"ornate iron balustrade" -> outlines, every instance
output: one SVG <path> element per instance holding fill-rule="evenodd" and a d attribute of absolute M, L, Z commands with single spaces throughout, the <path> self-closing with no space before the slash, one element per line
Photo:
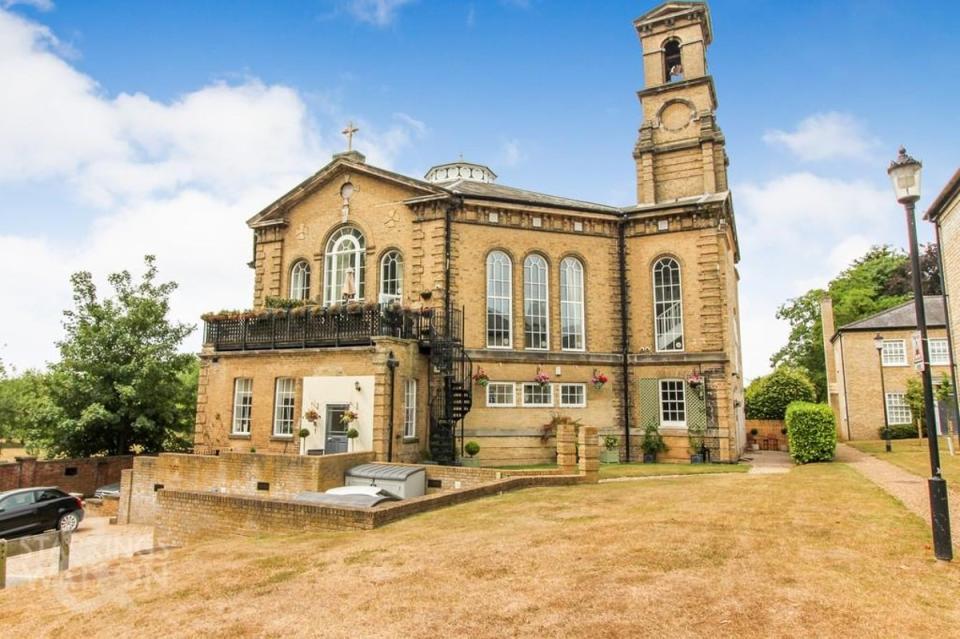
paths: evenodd
<path fill-rule="evenodd" d="M 443 309 L 397 312 L 385 304 L 354 309 L 342 308 L 337 310 L 301 308 L 286 311 L 280 310 L 205 319 L 204 343 L 217 351 L 266 350 L 371 345 L 376 336 L 389 336 L 406 339 L 415 339 L 426 345 L 440 338 L 462 341 L 462 324 L 460 311 L 453 310 L 448 322 Z"/>

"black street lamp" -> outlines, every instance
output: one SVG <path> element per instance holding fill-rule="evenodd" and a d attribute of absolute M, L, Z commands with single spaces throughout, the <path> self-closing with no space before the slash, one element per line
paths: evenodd
<path fill-rule="evenodd" d="M 880 369 L 880 373 L 882 400 L 884 424 L 883 428 L 885 443 L 885 449 L 887 453 L 892 452 L 887 404 L 886 398 L 884 374 L 884 369 L 882 355 L 884 340 L 883 336 L 878 333 L 875 337 L 873 341 L 878 354 L 878 361 Z"/>
<path fill-rule="evenodd" d="M 894 188 L 897 200 L 905 207 L 908 231 L 916 318 L 921 344 L 923 389 L 925 413 L 924 417 L 927 427 L 931 475 L 928 481 L 935 558 L 948 561 L 953 559 L 946 481 L 941 476 L 938 439 L 934 419 L 934 403 L 926 323 L 915 218 L 915 205 L 920 196 L 921 176 L 921 163 L 906 154 L 905 148 L 901 147 L 897 158 L 890 165 L 888 172 Z"/>

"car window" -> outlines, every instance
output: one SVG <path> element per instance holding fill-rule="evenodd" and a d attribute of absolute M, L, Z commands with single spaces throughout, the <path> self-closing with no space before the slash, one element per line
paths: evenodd
<path fill-rule="evenodd" d="M 44 490 L 40 491 L 37 491 L 36 501 L 41 502 L 57 499 L 64 496 L 63 494 L 56 490 Z"/>
<path fill-rule="evenodd" d="M 0 508 L 7 510 L 33 504 L 35 499 L 35 495 L 33 491 L 28 491 L 21 493 L 17 493 L 9 496 L 0 503 Z"/>

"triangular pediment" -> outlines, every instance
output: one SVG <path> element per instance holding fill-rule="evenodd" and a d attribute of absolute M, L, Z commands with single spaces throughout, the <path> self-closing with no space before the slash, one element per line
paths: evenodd
<path fill-rule="evenodd" d="M 367 164 L 350 154 L 340 154 L 325 166 L 266 207 L 247 221 L 248 226 L 255 228 L 283 221 L 285 212 L 344 173 L 365 175 L 374 179 L 383 180 L 406 187 L 422 196 L 433 195 L 450 195 L 449 191 L 427 182 Z"/>
<path fill-rule="evenodd" d="M 660 24 L 671 21 L 675 21 L 682 18 L 689 18 L 702 15 L 705 22 L 704 32 L 707 40 L 712 39 L 709 10 L 705 2 L 693 0 L 689 1 L 675 0 L 657 6 L 634 20 L 634 26 L 639 30 L 649 30 Z"/>

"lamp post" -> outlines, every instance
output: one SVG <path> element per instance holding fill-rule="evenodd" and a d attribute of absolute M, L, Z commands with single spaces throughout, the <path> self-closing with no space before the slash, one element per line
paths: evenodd
<path fill-rule="evenodd" d="M 885 449 L 888 454 L 892 450 L 889 425 L 889 421 L 886 398 L 884 374 L 884 369 L 882 357 L 882 353 L 884 342 L 883 336 L 878 333 L 874 338 L 874 345 L 878 354 L 878 360 L 880 371 L 880 375 L 882 399 L 884 426 L 883 430 L 885 442 Z"/>
<path fill-rule="evenodd" d="M 905 148 L 901 147 L 898 156 L 890 165 L 888 170 L 897 200 L 905 208 L 909 242 L 916 319 L 921 341 L 923 389 L 925 413 L 924 418 L 927 424 L 931 476 L 928 480 L 934 550 L 937 559 L 952 561 L 952 547 L 946 482 L 941 475 L 938 441 L 935 425 L 931 423 L 934 413 L 933 387 L 929 362 L 928 342 L 915 218 L 915 205 L 920 196 L 921 176 L 921 163 L 906 154 Z"/>

